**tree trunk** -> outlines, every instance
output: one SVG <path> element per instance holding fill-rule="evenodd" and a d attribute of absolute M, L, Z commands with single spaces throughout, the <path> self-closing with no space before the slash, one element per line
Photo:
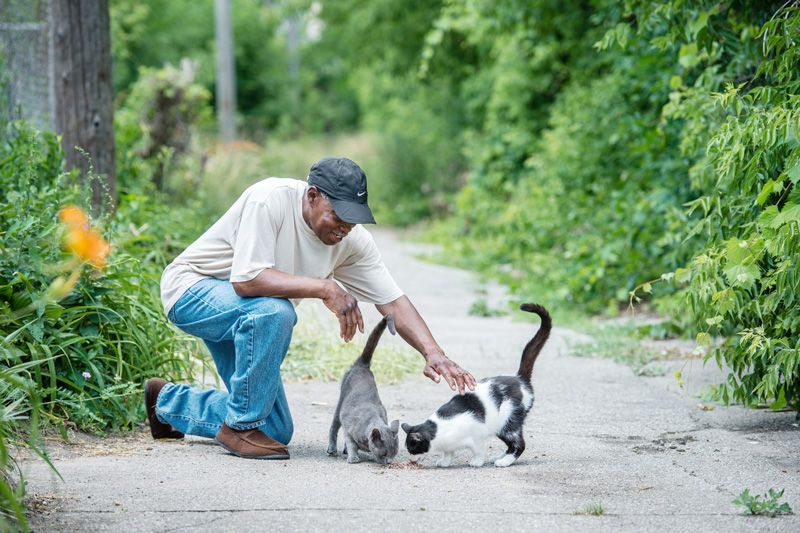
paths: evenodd
<path fill-rule="evenodd" d="M 116 202 L 115 149 L 113 123 L 113 92 L 111 68 L 111 50 L 108 0 L 51 0 L 51 24 L 54 42 L 55 111 L 57 132 L 61 133 L 67 168 L 79 168 L 85 179 L 90 179 L 93 210 L 97 212 L 114 209 Z"/>

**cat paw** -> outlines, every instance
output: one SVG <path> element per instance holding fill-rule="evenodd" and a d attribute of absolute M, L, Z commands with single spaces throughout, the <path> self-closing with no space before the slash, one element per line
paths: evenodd
<path fill-rule="evenodd" d="M 470 466 L 478 468 L 483 466 L 485 462 L 484 458 L 473 458 L 469 463 Z"/>
<path fill-rule="evenodd" d="M 510 465 L 515 462 L 516 458 L 514 455 L 508 454 L 494 461 L 494 465 L 497 467 L 506 467 Z"/>
<path fill-rule="evenodd" d="M 352 464 L 358 463 L 362 460 L 357 456 L 348 456 L 347 459 L 347 463 Z"/>
<path fill-rule="evenodd" d="M 337 456 L 338 454 L 337 450 L 335 445 L 331 446 L 328 446 L 327 450 L 327 454 L 330 456 Z"/>
<path fill-rule="evenodd" d="M 451 463 L 451 459 L 447 458 L 449 459 L 441 459 L 437 461 L 436 466 L 440 468 L 445 468 L 449 467 Z"/>

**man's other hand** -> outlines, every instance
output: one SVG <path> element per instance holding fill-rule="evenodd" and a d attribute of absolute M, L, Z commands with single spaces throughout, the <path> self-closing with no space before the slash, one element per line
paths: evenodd
<path fill-rule="evenodd" d="M 342 288 L 339 284 L 332 280 L 329 281 L 325 296 L 321 299 L 326 307 L 334 313 L 338 319 L 340 324 L 340 336 L 345 342 L 349 342 L 355 334 L 356 328 L 363 333 L 364 329 L 363 318 L 356 299 Z"/>

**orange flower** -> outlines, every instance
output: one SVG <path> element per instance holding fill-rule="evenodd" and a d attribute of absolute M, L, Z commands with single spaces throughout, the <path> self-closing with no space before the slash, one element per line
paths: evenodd
<path fill-rule="evenodd" d="M 110 249 L 109 245 L 96 230 L 89 227 L 88 218 L 84 211 L 77 207 L 71 205 L 63 208 L 59 213 L 59 218 L 68 225 L 68 229 L 65 240 L 67 249 L 81 259 L 90 263 L 97 268 L 103 268 L 106 264 L 106 259 Z"/>
<path fill-rule="evenodd" d="M 80 208 L 74 205 L 68 205 L 59 210 L 59 219 L 63 222 L 71 226 L 88 227 L 89 221 L 85 212 Z"/>

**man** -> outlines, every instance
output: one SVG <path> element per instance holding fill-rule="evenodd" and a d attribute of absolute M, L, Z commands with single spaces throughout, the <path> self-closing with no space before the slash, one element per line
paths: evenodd
<path fill-rule="evenodd" d="M 373 303 L 382 315 L 393 314 L 399 335 L 423 355 L 426 362 L 423 374 L 438 383 L 442 377 L 459 394 L 476 386 L 472 375 L 447 358 L 413 305 L 396 284 L 383 263 L 371 235 L 360 224 L 376 223 L 368 205 L 366 176 L 357 164 L 347 158 L 325 158 L 311 166 L 307 182 L 278 178 L 265 179 L 248 188 L 231 208 L 166 268 L 161 281 L 162 298 L 168 318 L 181 329 L 204 340 L 227 390 L 203 390 L 154 378 L 145 383 L 145 402 L 153 438 L 181 438 L 184 433 L 214 438 L 228 451 L 243 458 L 289 459 L 288 445 L 294 429 L 279 370 L 288 349 L 296 317 L 294 305 L 303 298 L 318 298 L 338 317 L 342 339 L 346 342 L 365 327 L 357 301 Z"/>

